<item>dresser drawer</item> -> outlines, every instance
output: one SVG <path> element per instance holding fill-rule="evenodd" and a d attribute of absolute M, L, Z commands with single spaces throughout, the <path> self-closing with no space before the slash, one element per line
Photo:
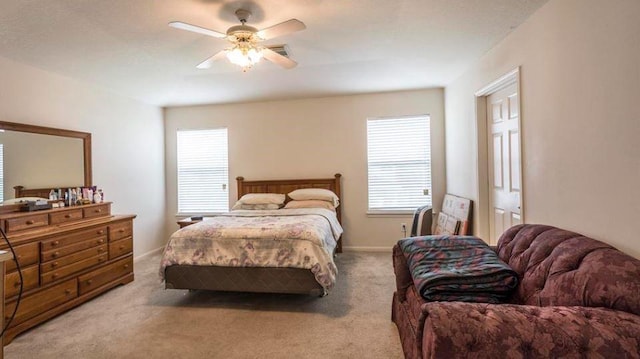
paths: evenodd
<path fill-rule="evenodd" d="M 101 239 L 106 240 L 107 230 L 107 226 L 101 226 L 86 230 L 85 230 L 65 235 L 57 236 L 48 240 L 42 241 L 42 245 L 41 249 L 43 252 L 61 248 L 76 243 L 85 241 L 88 239 Z"/>
<path fill-rule="evenodd" d="M 131 237 L 109 243 L 109 259 L 113 259 L 132 252 L 133 246 L 133 241 L 132 237 Z"/>
<path fill-rule="evenodd" d="M 104 205 L 91 206 L 93 207 L 85 208 L 83 210 L 84 218 L 90 218 L 97 217 L 106 216 L 110 215 L 110 204 L 102 204 Z"/>
<path fill-rule="evenodd" d="M 67 281 L 29 296 L 23 298 L 20 303 L 17 313 L 11 325 L 12 327 L 24 321 L 47 311 L 57 306 L 77 297 L 77 279 Z M 15 301 L 6 304 L 4 313 L 5 317 L 5 322 L 9 319 L 15 307 Z"/>
<path fill-rule="evenodd" d="M 96 289 L 105 284 L 133 272 L 133 257 L 131 256 L 105 266 L 90 273 L 78 277 L 79 283 L 79 293 L 81 295 Z"/>
<path fill-rule="evenodd" d="M 41 227 L 48 225 L 48 214 L 33 214 L 35 215 L 22 216 L 14 218 L 5 219 L 5 233 L 11 233 L 24 230 Z"/>
<path fill-rule="evenodd" d="M 56 270 L 40 274 L 40 281 L 42 285 L 50 283 L 65 277 L 80 271 L 102 263 L 106 262 L 107 258 L 107 253 L 105 253 L 100 255 L 88 258 L 63 267 L 57 268 Z"/>
<path fill-rule="evenodd" d="M 67 256 L 73 253 L 77 252 L 94 247 L 100 246 L 107 243 L 106 238 L 102 237 L 103 238 L 91 239 L 77 243 L 67 246 L 42 252 L 41 257 L 42 257 L 41 261 L 45 262 L 58 259 L 62 257 Z"/>
<path fill-rule="evenodd" d="M 107 244 L 102 244 L 102 245 L 94 247 L 67 255 L 58 257 L 57 259 L 40 264 L 40 271 L 44 273 L 59 269 L 66 266 L 78 261 L 98 255 L 107 253 Z"/>
<path fill-rule="evenodd" d="M 123 238 L 132 236 L 132 221 L 126 221 L 120 222 L 115 224 L 109 225 L 109 241 L 115 241 Z"/>
<path fill-rule="evenodd" d="M 76 209 L 72 210 L 66 210 L 59 212 L 49 213 L 49 221 L 51 225 L 75 221 L 79 220 L 83 218 L 83 213 L 82 209 Z"/>
<path fill-rule="evenodd" d="M 39 245 L 38 241 L 33 243 L 16 246 L 14 248 L 18 260 L 22 268 L 23 268 L 31 264 L 37 263 L 39 259 Z M 15 261 L 11 260 L 5 262 L 6 266 L 5 268 L 7 272 L 15 271 L 16 267 Z"/>
<path fill-rule="evenodd" d="M 38 287 L 39 281 L 39 273 L 37 265 L 33 265 L 28 267 L 21 267 L 23 278 L 23 292 L 28 290 L 34 288 Z M 13 296 L 18 294 L 20 286 L 20 279 L 19 275 L 17 271 L 5 275 L 5 298 L 9 298 Z"/>

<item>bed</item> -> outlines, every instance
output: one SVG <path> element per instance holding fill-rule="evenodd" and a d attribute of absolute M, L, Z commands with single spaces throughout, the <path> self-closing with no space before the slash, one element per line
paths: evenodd
<path fill-rule="evenodd" d="M 172 235 L 164 250 L 160 271 L 167 289 L 176 289 L 303 294 L 325 296 L 334 284 L 337 271 L 332 257 L 342 249 L 341 205 L 334 212 L 324 209 L 284 209 L 265 211 L 232 211 L 180 229 Z M 333 178 L 247 181 L 242 177 L 237 177 L 238 200 L 247 194 L 270 193 L 286 194 L 298 189 L 313 188 L 331 190 L 341 200 L 340 174 L 336 174 Z M 254 239 L 251 234 L 240 234 L 237 227 L 247 226 L 245 220 L 269 222 L 264 226 L 278 226 L 277 222 L 289 227 L 289 234 L 294 225 L 310 233 L 314 228 L 303 226 L 312 226 L 326 234 L 321 238 L 316 239 L 288 238 L 275 238 L 281 234 L 273 234 L 274 238 L 269 241 Z M 251 261 L 256 258 L 278 256 L 284 253 L 299 255 L 297 262 L 291 265 L 290 256 L 274 265 L 262 266 Z M 188 244 L 190 252 L 183 252 L 182 257 L 176 256 L 175 252 L 185 249 Z M 327 230 L 331 232 L 333 239 L 326 239 Z M 299 257 L 303 249 L 310 256 Z M 238 251 L 242 251 L 229 256 L 227 251 Z M 222 231 L 229 238 L 219 238 Z M 206 236 L 215 237 L 215 244 Z M 185 253 L 191 254 L 190 258 L 184 258 Z M 283 245 L 279 250 L 275 245 Z"/>

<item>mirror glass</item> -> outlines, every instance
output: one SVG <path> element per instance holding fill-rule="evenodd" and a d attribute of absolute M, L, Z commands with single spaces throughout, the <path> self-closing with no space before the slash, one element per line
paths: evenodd
<path fill-rule="evenodd" d="M 3 197 L 0 202 L 15 198 L 14 186 L 23 186 L 28 189 L 35 188 L 80 186 L 84 185 L 84 154 L 83 139 L 45 134 L 23 132 L 8 130 L 0 130 L 0 143 L 3 157 L 0 177 L 2 181 L 2 191 Z"/>

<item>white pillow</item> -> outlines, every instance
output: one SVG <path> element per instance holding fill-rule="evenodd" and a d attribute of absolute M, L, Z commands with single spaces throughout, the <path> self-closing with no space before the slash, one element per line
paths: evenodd
<path fill-rule="evenodd" d="M 239 201 L 232 207 L 231 211 L 238 210 L 276 210 L 281 208 L 281 205 L 277 204 L 245 204 Z"/>
<path fill-rule="evenodd" d="M 303 189 L 298 189 L 291 192 L 288 195 L 291 199 L 296 200 L 320 200 L 327 201 L 332 203 L 334 207 L 338 207 L 339 203 L 339 199 L 337 195 L 333 192 L 329 190 L 325 189 L 317 188 L 307 188 Z"/>
<path fill-rule="evenodd" d="M 301 208 L 324 208 L 335 212 L 335 209 L 333 205 L 333 202 L 320 200 L 292 200 L 287 203 L 284 208 L 286 209 Z"/>
<path fill-rule="evenodd" d="M 268 193 L 251 193 L 243 195 L 238 202 L 245 204 L 276 204 L 280 205 L 284 204 L 286 196 L 284 194 Z"/>
<path fill-rule="evenodd" d="M 47 201 L 49 200 L 45 198 L 35 197 L 20 197 L 18 198 L 5 200 L 2 204 L 9 205 L 16 204 L 29 201 L 45 200 Z"/>

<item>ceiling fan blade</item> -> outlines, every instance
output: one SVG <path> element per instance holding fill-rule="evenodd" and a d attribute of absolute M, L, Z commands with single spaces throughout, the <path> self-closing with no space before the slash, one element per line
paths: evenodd
<path fill-rule="evenodd" d="M 188 31 L 197 33 L 214 37 L 219 38 L 225 38 L 227 34 L 225 34 L 212 30 L 178 21 L 175 21 L 168 24 L 171 27 Z"/>
<path fill-rule="evenodd" d="M 290 69 L 297 66 L 297 62 L 294 61 L 287 57 L 283 56 L 272 50 L 268 48 L 264 48 L 262 51 L 263 57 L 272 62 L 278 65 L 287 69 Z"/>
<path fill-rule="evenodd" d="M 262 30 L 258 31 L 257 34 L 261 39 L 266 40 L 298 31 L 306 29 L 305 24 L 300 21 L 296 19 L 293 19 L 277 24 Z"/>
<path fill-rule="evenodd" d="M 199 69 L 205 69 L 210 68 L 213 62 L 218 60 L 224 58 L 226 54 L 226 50 L 223 50 L 210 57 L 196 66 Z"/>

